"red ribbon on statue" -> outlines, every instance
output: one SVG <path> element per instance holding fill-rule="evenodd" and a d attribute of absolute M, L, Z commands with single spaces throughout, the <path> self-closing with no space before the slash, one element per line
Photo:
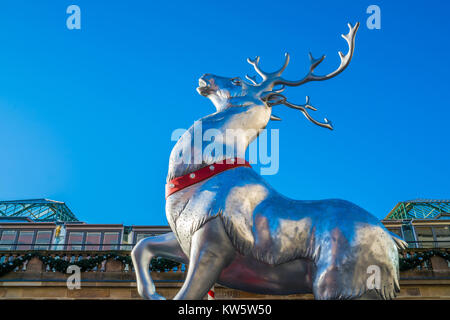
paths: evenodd
<path fill-rule="evenodd" d="M 192 185 L 207 179 L 224 171 L 238 167 L 252 167 L 245 159 L 237 158 L 228 159 L 219 161 L 215 163 L 202 168 L 193 172 L 173 179 L 169 181 L 166 185 L 166 199 L 172 194 L 185 188 Z"/>

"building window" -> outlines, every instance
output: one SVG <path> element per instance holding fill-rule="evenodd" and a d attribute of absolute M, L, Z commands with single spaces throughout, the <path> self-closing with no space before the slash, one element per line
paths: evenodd
<path fill-rule="evenodd" d="M 17 250 L 31 250 L 31 244 L 33 243 L 34 231 L 20 231 L 17 243 Z"/>
<path fill-rule="evenodd" d="M 94 251 L 101 250 L 116 250 L 119 248 L 120 240 L 120 232 L 116 231 L 91 231 L 87 232 L 83 231 L 69 231 L 67 250 L 90 250 Z"/>
<path fill-rule="evenodd" d="M 402 238 L 403 237 L 402 235 L 401 228 L 388 228 L 389 231 L 397 235 Z"/>
<path fill-rule="evenodd" d="M 419 242 L 420 247 L 425 248 L 430 248 L 434 247 L 434 241 L 432 229 L 431 227 L 415 227 L 416 235 Z"/>
<path fill-rule="evenodd" d="M 34 248 L 37 250 L 48 250 L 49 248 L 49 244 L 51 244 L 52 236 L 53 231 L 37 231 L 36 239 Z"/>
<path fill-rule="evenodd" d="M 101 242 L 101 232 L 87 232 L 86 238 L 86 242 L 85 250 L 99 250 Z"/>
<path fill-rule="evenodd" d="M 84 233 L 82 232 L 70 232 L 69 234 L 68 241 L 68 245 L 67 250 L 82 250 L 82 248 Z"/>
<path fill-rule="evenodd" d="M 0 250 L 49 250 L 52 240 L 53 230 L 0 230 Z"/>
<path fill-rule="evenodd" d="M 141 240 L 145 238 L 147 238 L 155 235 L 151 233 L 137 233 L 135 237 L 135 243 L 137 243 Z"/>
<path fill-rule="evenodd" d="M 402 225 L 402 229 L 403 239 L 407 242 L 408 242 L 409 247 L 417 247 L 416 238 L 415 238 L 413 229 L 412 225 L 408 223 L 409 224 L 404 224 Z"/>
<path fill-rule="evenodd" d="M 119 242 L 119 232 L 104 232 L 103 245 L 103 250 L 117 250 Z"/>
<path fill-rule="evenodd" d="M 438 247 L 445 248 L 450 248 L 450 227 L 448 226 L 445 226 L 441 227 L 433 227 L 434 234 L 436 238 L 436 242 Z"/>
<path fill-rule="evenodd" d="M 16 231 L 8 230 L 2 230 L 4 231 L 0 231 L 1 235 L 0 240 L 0 250 L 12 250 L 13 248 L 13 243 L 15 242 L 16 238 Z"/>

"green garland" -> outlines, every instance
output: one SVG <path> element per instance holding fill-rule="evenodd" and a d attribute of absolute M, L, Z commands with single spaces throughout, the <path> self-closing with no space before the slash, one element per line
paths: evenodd
<path fill-rule="evenodd" d="M 430 262 L 430 259 L 434 256 L 438 256 L 444 259 L 448 262 L 450 261 L 450 253 L 446 251 L 437 251 L 431 250 L 424 252 L 416 252 L 408 257 L 404 257 L 400 256 L 399 263 L 399 267 L 400 271 L 404 271 L 408 270 L 413 269 L 421 265 L 425 262 Z"/>
<path fill-rule="evenodd" d="M 30 260 L 34 257 L 38 257 L 44 265 L 48 266 L 52 270 L 64 273 L 70 265 L 74 265 L 79 266 L 82 272 L 92 270 L 99 266 L 102 262 L 108 259 L 113 259 L 121 262 L 122 264 L 132 266 L 132 260 L 130 256 L 117 254 L 113 252 L 102 255 L 98 255 L 89 258 L 74 262 L 66 261 L 58 257 L 56 258 L 38 253 L 39 252 L 34 252 L 15 258 L 14 260 L 5 262 L 0 265 L 0 277 L 12 271 L 18 267 L 21 267 L 25 262 Z M 446 251 L 431 250 L 424 252 L 417 252 L 407 257 L 400 256 L 399 263 L 399 267 L 400 271 L 404 271 L 416 268 L 426 262 L 430 262 L 430 259 L 434 256 L 438 256 L 450 263 L 450 253 Z M 150 265 L 150 270 L 161 272 L 169 271 L 176 267 L 180 267 L 180 263 L 175 262 L 164 258 L 152 258 Z"/>
<path fill-rule="evenodd" d="M 38 253 L 39 252 L 34 252 L 15 258 L 14 260 L 5 262 L 0 265 L 0 277 L 23 265 L 27 261 L 31 260 L 32 258 L 37 257 L 41 260 L 43 264 L 47 266 L 51 269 L 65 274 L 67 269 L 71 265 L 75 265 L 79 267 L 82 272 L 92 270 L 99 266 L 104 261 L 111 258 L 121 262 L 122 264 L 132 266 L 132 260 L 130 256 L 122 255 L 113 252 L 102 255 L 97 255 L 90 258 L 72 262 L 64 260 L 58 257 L 56 258 Z M 179 263 L 163 258 L 152 258 L 150 265 L 150 270 L 162 272 L 171 270 L 176 267 L 180 267 Z"/>

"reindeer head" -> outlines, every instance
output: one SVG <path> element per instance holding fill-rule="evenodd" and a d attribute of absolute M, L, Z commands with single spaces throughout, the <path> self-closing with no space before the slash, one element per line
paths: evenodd
<path fill-rule="evenodd" d="M 307 119 L 315 124 L 332 130 L 333 128 L 330 122 L 326 119 L 322 122 L 317 121 L 310 116 L 307 109 L 315 111 L 318 110 L 310 105 L 310 100 L 307 95 L 305 104 L 299 105 L 288 102 L 285 96 L 281 94 L 287 86 L 299 86 L 312 81 L 319 81 L 331 79 L 343 71 L 349 64 L 354 51 L 355 37 L 360 23 L 358 23 L 353 27 L 349 24 L 349 33 L 341 36 L 347 41 L 349 49 L 346 55 L 339 51 L 341 63 L 336 70 L 328 74 L 321 76 L 314 74 L 315 68 L 325 59 L 325 55 L 316 59 L 309 53 L 310 63 L 309 71 L 306 76 L 299 80 L 295 81 L 285 80 L 281 75 L 288 65 L 290 57 L 288 53 L 285 54 L 285 61 L 283 65 L 279 70 L 270 73 L 262 71 L 259 65 L 259 57 L 253 59 L 247 59 L 248 63 L 252 65 L 263 81 L 258 82 L 255 77 L 246 76 L 247 82 L 238 77 L 230 78 L 222 77 L 209 74 L 204 74 L 199 80 L 198 92 L 212 101 L 218 111 L 231 107 L 248 106 L 255 104 L 264 104 L 268 109 L 276 105 L 284 105 L 291 108 L 299 110 L 304 114 Z M 282 120 L 271 114 L 270 120 Z"/>

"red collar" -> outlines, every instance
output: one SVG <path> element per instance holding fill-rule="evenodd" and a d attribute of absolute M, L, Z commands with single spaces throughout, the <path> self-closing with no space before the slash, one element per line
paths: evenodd
<path fill-rule="evenodd" d="M 175 178 L 169 181 L 166 185 L 166 199 L 172 194 L 194 184 L 198 183 L 224 171 L 238 167 L 244 166 L 247 167 L 252 167 L 245 159 L 239 158 L 233 158 L 219 161 L 211 165 L 202 168 L 186 175 Z"/>

